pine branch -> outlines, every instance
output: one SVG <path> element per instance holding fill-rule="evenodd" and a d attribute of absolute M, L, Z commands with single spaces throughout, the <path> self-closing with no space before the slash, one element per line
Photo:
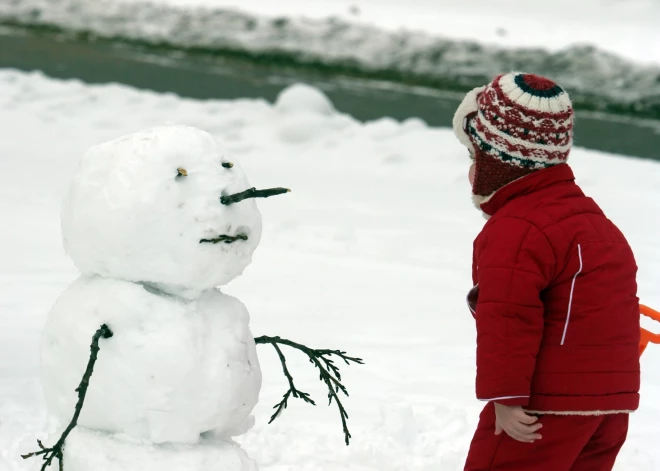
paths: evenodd
<path fill-rule="evenodd" d="M 216 244 L 220 242 L 223 242 L 227 244 L 230 244 L 236 241 L 241 240 L 245 241 L 248 240 L 248 236 L 244 234 L 239 234 L 236 236 L 221 235 L 215 238 L 211 239 L 201 239 L 199 243 L 211 243 Z"/>
<path fill-rule="evenodd" d="M 79 385 L 75 390 L 78 394 L 78 399 L 73 417 L 61 436 L 54 446 L 50 448 L 45 448 L 41 440 L 37 440 L 40 451 L 35 452 L 24 455 L 21 455 L 23 459 L 27 459 L 33 456 L 43 455 L 44 463 L 40 471 L 43 471 L 52 464 L 53 459 L 57 458 L 59 462 L 59 470 L 63 471 L 63 450 L 65 441 L 72 430 L 76 427 L 78 419 L 82 409 L 89 384 L 100 348 L 99 343 L 100 338 L 108 339 L 112 337 L 113 333 L 107 325 L 103 324 L 94 334 L 90 348 L 91 351 L 89 360 L 81 381 Z"/>
<path fill-rule="evenodd" d="M 225 195 L 220 198 L 221 203 L 224 205 L 229 205 L 240 202 L 246 199 L 255 198 L 266 198 L 290 192 L 291 190 L 284 188 L 276 188 L 261 190 L 256 190 L 256 188 L 252 188 L 245 191 L 238 193 L 230 195 Z"/>
<path fill-rule="evenodd" d="M 256 344 L 271 344 L 275 349 L 282 364 L 284 374 L 289 383 L 289 389 L 284 395 L 282 401 L 274 406 L 276 410 L 268 423 L 272 423 L 287 406 L 287 402 L 290 396 L 303 399 L 303 401 L 316 405 L 307 393 L 303 393 L 295 388 L 292 377 L 286 365 L 286 360 L 279 345 L 285 345 L 305 353 L 309 359 L 319 371 L 319 379 L 327 385 L 329 405 L 334 401 L 339 409 L 346 445 L 349 445 L 351 436 L 347 424 L 348 415 L 339 397 L 340 392 L 347 396 L 349 395 L 347 389 L 341 382 L 341 377 L 339 369 L 334 363 L 331 357 L 335 356 L 341 358 L 348 366 L 352 363 L 364 364 L 363 359 L 347 356 L 346 353 L 338 350 L 312 349 L 304 345 L 278 337 L 263 336 L 254 339 Z"/>
<path fill-rule="evenodd" d="M 269 424 L 273 422 L 288 405 L 288 400 L 290 396 L 301 399 L 305 402 L 315 406 L 316 404 L 311 398 L 308 393 L 302 392 L 295 387 L 292 376 L 289 371 L 286 364 L 286 358 L 278 345 L 274 343 L 273 345 L 279 357 L 283 368 L 283 372 L 289 383 L 289 390 L 284 395 L 282 400 L 272 408 L 276 409 L 269 421 Z"/>

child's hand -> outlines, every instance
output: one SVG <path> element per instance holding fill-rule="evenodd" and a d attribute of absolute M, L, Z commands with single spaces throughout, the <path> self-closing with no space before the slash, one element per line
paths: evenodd
<path fill-rule="evenodd" d="M 495 403 L 496 425 L 495 435 L 500 435 L 503 431 L 512 438 L 518 441 L 528 443 L 533 443 L 534 441 L 542 438 L 542 436 L 536 432 L 542 428 L 542 424 L 538 423 L 538 418 L 527 414 L 523 411 L 521 407 L 511 407 Z"/>

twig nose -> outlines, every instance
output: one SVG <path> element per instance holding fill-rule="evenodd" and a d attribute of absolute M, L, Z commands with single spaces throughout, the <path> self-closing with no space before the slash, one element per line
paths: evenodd
<path fill-rule="evenodd" d="M 240 202 L 246 199 L 255 198 L 267 198 L 269 197 L 287 193 L 291 191 L 290 189 L 282 188 L 274 188 L 261 190 L 257 190 L 255 187 L 242 192 L 230 195 L 225 195 L 220 198 L 220 202 L 224 205 L 229 205 Z"/>

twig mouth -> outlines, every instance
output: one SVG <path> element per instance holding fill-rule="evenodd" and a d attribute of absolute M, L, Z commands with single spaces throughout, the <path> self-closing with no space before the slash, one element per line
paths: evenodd
<path fill-rule="evenodd" d="M 247 190 L 239 193 L 228 195 L 224 195 L 220 198 L 220 202 L 224 205 L 229 205 L 240 202 L 247 199 L 254 198 L 267 198 L 273 196 L 289 193 L 292 190 L 285 188 L 275 188 L 260 190 L 255 189 L 257 188 L 251 188 Z"/>
<path fill-rule="evenodd" d="M 210 243 L 214 244 L 221 243 L 230 244 L 240 240 L 241 241 L 247 241 L 249 237 L 245 234 L 237 234 L 236 236 L 220 235 L 217 237 L 209 239 L 201 239 L 199 242 L 200 244 L 205 243 Z"/>

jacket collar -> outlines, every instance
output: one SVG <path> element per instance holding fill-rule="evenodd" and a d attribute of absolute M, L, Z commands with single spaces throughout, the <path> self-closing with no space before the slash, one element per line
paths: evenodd
<path fill-rule="evenodd" d="M 575 180 L 574 173 L 568 164 L 559 164 L 554 166 L 534 172 L 510 183 L 498 190 L 486 201 L 480 205 L 481 210 L 488 216 L 492 216 L 509 201 L 517 197 L 534 192 L 549 186 L 559 183 Z"/>

